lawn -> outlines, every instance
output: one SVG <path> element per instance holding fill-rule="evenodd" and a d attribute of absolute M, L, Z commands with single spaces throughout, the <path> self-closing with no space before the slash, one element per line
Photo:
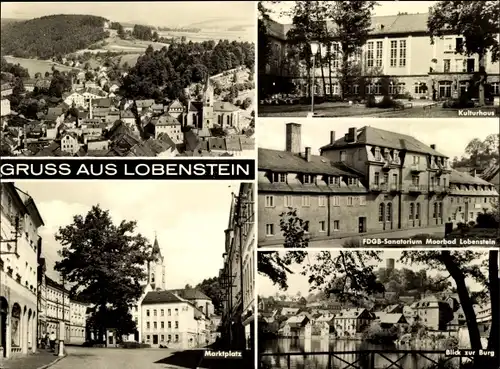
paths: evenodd
<path fill-rule="evenodd" d="M 351 105 L 341 102 L 327 102 L 315 105 L 314 112 L 327 117 L 376 117 L 384 118 L 388 117 L 401 118 L 415 118 L 419 117 L 426 118 L 453 118 L 458 116 L 458 109 L 444 109 L 439 105 L 429 108 L 424 108 L 424 105 L 418 105 L 408 109 L 400 110 L 373 108 L 368 108 L 363 105 Z M 258 117 L 306 117 L 311 110 L 311 106 L 309 105 L 258 105 Z"/>
<path fill-rule="evenodd" d="M 54 64 L 57 70 L 62 71 L 69 71 L 73 69 L 79 69 L 75 68 L 66 66 L 50 61 L 33 59 L 29 59 L 6 56 L 5 59 L 10 63 L 16 64 L 20 64 L 22 67 L 27 68 L 31 78 L 34 78 L 35 74 L 40 72 L 43 76 L 47 71 L 51 73 L 51 69 Z"/>

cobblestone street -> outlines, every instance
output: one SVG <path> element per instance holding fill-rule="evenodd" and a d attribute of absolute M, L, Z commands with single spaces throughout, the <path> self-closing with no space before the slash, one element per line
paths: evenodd
<path fill-rule="evenodd" d="M 203 354 L 203 350 L 191 350 L 178 352 L 167 349 L 133 349 L 99 348 L 67 347 L 68 356 L 49 368 L 51 369 L 86 369 L 90 368 L 95 369 L 192 369 L 201 368 L 205 369 L 218 368 L 238 368 L 243 369 L 246 367 L 239 362 L 229 360 L 216 360 L 202 361 Z"/>

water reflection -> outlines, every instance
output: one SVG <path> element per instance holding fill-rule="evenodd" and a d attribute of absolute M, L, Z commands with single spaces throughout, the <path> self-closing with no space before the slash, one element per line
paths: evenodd
<path fill-rule="evenodd" d="M 272 340 L 267 340 L 265 344 L 265 352 L 272 353 L 287 353 L 291 352 L 298 353 L 321 352 L 340 352 L 366 350 L 380 350 L 386 358 L 378 354 L 371 357 L 372 355 L 358 353 L 347 353 L 337 354 L 331 357 L 331 363 L 329 367 L 329 355 L 292 355 L 288 360 L 287 356 L 264 356 L 263 361 L 263 368 L 268 369 L 280 369 L 284 368 L 297 369 L 342 369 L 347 367 L 352 368 L 372 369 L 397 368 L 397 366 L 391 366 L 391 363 L 397 361 L 397 364 L 406 369 L 426 369 L 434 363 L 419 355 L 415 354 L 409 354 L 399 360 L 402 354 L 392 354 L 384 353 L 385 350 L 397 350 L 395 346 L 385 346 L 372 344 L 362 341 L 330 339 L 327 337 L 314 337 L 311 339 L 287 338 L 283 338 Z M 440 355 L 436 354 L 426 354 L 425 356 L 437 362 Z M 410 347 L 401 347 L 400 350 L 410 350 Z M 349 366 L 349 364 L 354 364 L 354 366 Z"/>

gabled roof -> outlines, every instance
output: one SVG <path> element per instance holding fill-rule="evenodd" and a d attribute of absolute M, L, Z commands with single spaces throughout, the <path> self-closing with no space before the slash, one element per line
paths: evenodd
<path fill-rule="evenodd" d="M 146 305 L 151 304 L 167 303 L 171 303 L 184 302 L 183 300 L 170 291 L 164 290 L 162 291 L 154 291 L 148 292 L 142 301 L 142 304 Z"/>
<path fill-rule="evenodd" d="M 161 115 L 163 116 L 152 118 L 150 122 L 156 126 L 177 126 L 181 124 L 177 119 L 169 115 Z"/>
<path fill-rule="evenodd" d="M 137 100 L 136 103 L 138 109 L 145 108 L 147 108 L 153 106 L 155 102 L 153 99 L 148 99 L 146 100 Z"/>
<path fill-rule="evenodd" d="M 111 99 L 107 98 L 98 98 L 100 99 L 96 99 L 92 100 L 92 105 L 97 107 L 104 108 L 110 108 L 112 104 Z"/>
<path fill-rule="evenodd" d="M 172 293 L 186 300 L 207 300 L 211 301 L 211 299 L 205 294 L 199 290 L 194 288 L 190 288 L 186 289 L 178 289 L 168 290 L 168 292 Z"/>
<path fill-rule="evenodd" d="M 311 155 L 311 162 L 306 161 L 304 156 L 285 151 L 259 148 L 258 151 L 258 166 L 259 170 L 268 170 L 278 172 L 289 172 L 300 173 L 317 174 L 337 176 L 342 176 L 357 177 L 354 173 L 339 168 L 336 164 L 331 162 L 325 157 L 315 155 Z"/>
<path fill-rule="evenodd" d="M 406 319 L 402 313 L 392 313 L 380 312 L 376 312 L 375 315 L 379 320 L 380 318 L 380 323 L 385 324 L 390 324 L 407 323 Z"/>
<path fill-rule="evenodd" d="M 218 101 L 213 104 L 213 109 L 214 111 L 227 112 L 232 112 L 237 111 L 240 109 L 231 103 L 230 102 L 226 102 Z"/>
<path fill-rule="evenodd" d="M 368 126 L 366 126 L 357 130 L 357 135 L 356 142 L 347 142 L 345 136 L 337 140 L 332 144 L 325 145 L 319 150 L 324 151 L 334 149 L 338 149 L 358 145 L 366 145 L 377 146 L 418 153 L 443 157 L 447 157 L 440 153 L 411 136 Z"/>
<path fill-rule="evenodd" d="M 486 185 L 491 186 L 492 184 L 481 178 L 473 176 L 465 172 L 461 172 L 456 170 L 452 170 L 450 177 L 450 183 L 461 184 L 483 185 Z"/>
<path fill-rule="evenodd" d="M 208 141 L 208 149 L 213 151 L 216 150 L 226 150 L 226 143 L 224 138 L 209 138 Z"/>

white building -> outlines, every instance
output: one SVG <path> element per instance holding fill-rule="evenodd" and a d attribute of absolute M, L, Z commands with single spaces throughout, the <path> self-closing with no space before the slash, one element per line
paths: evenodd
<path fill-rule="evenodd" d="M 69 343 L 74 344 L 83 344 L 86 340 L 87 311 L 89 304 L 73 300 L 70 300 L 70 316 L 69 339 Z"/>
<path fill-rule="evenodd" d="M 70 306 L 69 291 L 63 287 L 63 284 L 45 276 L 45 289 L 40 292 L 45 294 L 46 308 L 46 329 L 50 335 L 53 331 L 56 335 L 58 340 L 63 339 L 67 344 L 70 339 Z"/>
<path fill-rule="evenodd" d="M 37 280 L 38 250 L 42 242 L 38 234 L 38 228 L 44 225 L 43 221 L 32 198 L 18 190 L 13 183 L 0 183 L 1 222 L 0 265 L 0 341 L 2 348 L 0 353 L 3 358 L 18 354 L 25 354 L 36 351 L 37 309 Z"/>
<path fill-rule="evenodd" d="M 0 116 L 6 116 L 11 114 L 11 109 L 10 100 L 6 99 L 1 99 L 1 105 L 0 112 Z"/>
<path fill-rule="evenodd" d="M 68 94 L 68 95 L 64 97 L 64 103 L 71 107 L 72 107 L 74 103 L 75 108 L 86 107 L 85 99 L 84 95 L 78 92 L 75 91 Z"/>
<path fill-rule="evenodd" d="M 80 144 L 79 144 L 77 135 L 71 132 L 65 132 L 62 137 L 61 140 L 61 150 L 65 152 L 67 152 L 71 154 L 75 154 L 79 151 L 80 147 Z"/>
<path fill-rule="evenodd" d="M 161 345 L 171 348 L 183 349 L 204 346 L 210 339 L 210 332 L 207 328 L 210 322 L 209 318 L 191 302 L 170 291 L 152 291 L 147 294 L 142 302 L 141 310 L 142 326 L 142 337 L 144 342 L 150 344 L 154 347 L 158 347 Z"/>
<path fill-rule="evenodd" d="M 179 144 L 183 142 L 183 136 L 181 124 L 177 119 L 169 115 L 165 115 L 158 118 L 153 118 L 152 122 L 155 126 L 155 138 L 157 139 L 163 133 L 167 134 L 172 140 L 175 144 Z"/>

